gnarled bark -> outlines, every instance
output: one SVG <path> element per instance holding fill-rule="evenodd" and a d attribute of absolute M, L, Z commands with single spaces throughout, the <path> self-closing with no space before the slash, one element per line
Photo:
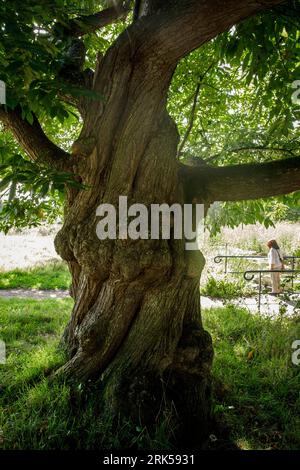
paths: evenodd
<path fill-rule="evenodd" d="M 60 371 L 65 376 L 79 380 L 102 376 L 104 386 L 104 400 L 112 412 L 121 413 L 145 424 L 153 424 L 165 408 L 172 409 L 180 424 L 181 436 L 187 436 L 193 422 L 199 431 L 194 437 L 200 439 L 205 431 L 210 413 L 210 368 L 213 354 L 210 336 L 202 328 L 199 300 L 199 277 L 204 264 L 202 254 L 185 251 L 184 240 L 108 240 L 100 243 L 96 235 L 96 207 L 105 201 L 117 205 L 119 195 L 128 195 L 128 203 L 141 202 L 148 206 L 153 203 L 184 203 L 184 196 L 179 177 L 177 154 L 178 137 L 177 129 L 165 110 L 167 83 L 171 78 L 172 70 L 165 69 L 166 86 L 157 88 L 157 80 L 152 76 L 151 86 L 146 82 L 141 90 L 137 90 L 136 71 L 121 67 L 118 82 L 127 79 L 129 95 L 111 85 L 111 95 L 116 94 L 123 104 L 125 111 L 121 119 L 110 117 L 111 108 L 103 109 L 98 119 L 98 135 L 94 136 L 95 148 L 91 154 L 86 156 L 86 163 L 80 174 L 84 181 L 93 186 L 92 190 L 78 193 L 71 202 L 63 228 L 56 238 L 56 247 L 61 256 L 68 261 L 73 277 L 73 292 L 75 304 L 71 319 L 64 336 L 70 359 Z M 111 134 L 106 133 L 111 124 Z M 138 81 L 142 80 L 137 69 Z M 144 127 L 138 128 L 141 120 Z M 82 148 L 80 139 L 77 148 Z M 117 113 L 121 106 L 116 106 Z"/>

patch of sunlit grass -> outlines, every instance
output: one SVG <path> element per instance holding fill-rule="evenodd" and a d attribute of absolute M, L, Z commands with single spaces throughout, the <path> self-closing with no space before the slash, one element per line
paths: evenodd
<path fill-rule="evenodd" d="M 65 263 L 57 261 L 42 265 L 27 269 L 16 269 L 9 271 L 4 271 L 0 272 L 0 289 L 12 289 L 16 288 L 33 289 L 68 289 L 71 281 L 70 274 Z"/>

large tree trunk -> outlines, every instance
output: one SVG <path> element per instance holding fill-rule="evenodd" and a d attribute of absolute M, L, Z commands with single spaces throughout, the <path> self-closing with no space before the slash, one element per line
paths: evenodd
<path fill-rule="evenodd" d="M 107 55 L 103 64 L 97 89 L 105 93 L 108 99 L 95 113 L 93 122 L 86 122 L 81 136 L 74 146 L 74 153 L 85 159 L 79 171 L 83 181 L 91 185 L 91 189 L 74 194 L 70 193 L 65 223 L 56 238 L 56 250 L 68 262 L 73 278 L 72 291 L 75 301 L 72 316 L 64 336 L 70 359 L 60 371 L 69 377 L 82 381 L 92 377 L 102 377 L 104 386 L 103 398 L 112 412 L 122 413 L 140 423 L 153 424 L 166 409 L 173 410 L 173 416 L 180 425 L 180 435 L 191 435 L 186 431 L 196 428 L 199 432 L 193 436 L 199 440 L 205 432 L 210 413 L 210 370 L 213 352 L 210 335 L 203 329 L 200 313 L 199 279 L 204 263 L 203 256 L 198 252 L 186 251 L 184 240 L 98 240 L 96 233 L 96 207 L 103 202 L 118 205 L 119 195 L 128 196 L 128 205 L 137 202 L 148 206 L 153 203 L 184 203 L 184 194 L 179 179 L 179 166 L 176 159 L 178 139 L 176 126 L 166 112 L 166 94 L 173 70 L 137 67 L 130 63 L 119 63 L 113 49 Z M 113 79 L 110 68 L 114 68 Z"/>

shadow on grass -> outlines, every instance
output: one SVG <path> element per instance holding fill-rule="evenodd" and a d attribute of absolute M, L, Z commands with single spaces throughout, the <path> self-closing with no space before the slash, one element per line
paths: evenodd
<path fill-rule="evenodd" d="M 108 412 L 101 407 L 101 383 L 81 385 L 72 388 L 60 380 L 49 381 L 47 377 L 51 371 L 60 366 L 64 359 L 57 347 L 64 327 L 68 320 L 72 305 L 72 299 L 38 301 L 34 300 L 0 299 L 0 337 L 6 342 L 8 354 L 7 363 L 1 366 L 0 393 L 0 447 L 7 449 L 120 449 L 128 448 L 139 449 L 171 450 L 171 418 L 166 413 L 151 433 L 147 429 L 133 425 L 129 420 L 113 421 Z M 213 402 L 216 421 L 207 449 L 298 449 L 300 444 L 299 418 L 300 412 L 299 387 L 300 383 L 299 368 L 291 363 L 291 343 L 300 337 L 300 318 L 289 319 L 283 316 L 275 320 L 251 314 L 244 309 L 228 306 L 224 308 L 203 311 L 204 326 L 213 336 L 215 352 L 213 371 Z"/>
<path fill-rule="evenodd" d="M 230 429 L 230 437 L 242 449 L 300 449 L 300 401 L 299 397 L 300 377 L 300 367 L 295 366 L 292 362 L 291 357 L 293 351 L 291 346 L 294 340 L 300 338 L 300 317 L 288 318 L 282 317 L 275 320 L 250 313 L 245 309 L 229 306 L 225 308 L 207 310 L 203 312 L 204 326 L 212 334 L 215 352 L 215 356 L 213 368 L 214 384 L 214 408 L 215 416 L 224 427 Z"/>

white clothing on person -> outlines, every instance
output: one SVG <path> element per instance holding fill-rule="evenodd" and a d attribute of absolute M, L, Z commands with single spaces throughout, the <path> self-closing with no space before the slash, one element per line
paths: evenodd
<path fill-rule="evenodd" d="M 269 269 L 281 269 L 282 267 L 283 259 L 281 254 L 279 250 L 272 247 L 269 252 L 268 255 Z M 280 273 L 278 272 L 273 272 L 275 273 L 271 273 L 272 289 L 272 293 L 279 293 L 280 291 Z"/>
<path fill-rule="evenodd" d="M 276 269 L 280 269 L 282 265 L 282 256 L 279 249 L 276 249 L 272 247 L 273 248 L 270 248 L 268 255 L 268 260 L 270 268 L 271 270 L 271 265 L 273 265 L 273 268 Z"/>

